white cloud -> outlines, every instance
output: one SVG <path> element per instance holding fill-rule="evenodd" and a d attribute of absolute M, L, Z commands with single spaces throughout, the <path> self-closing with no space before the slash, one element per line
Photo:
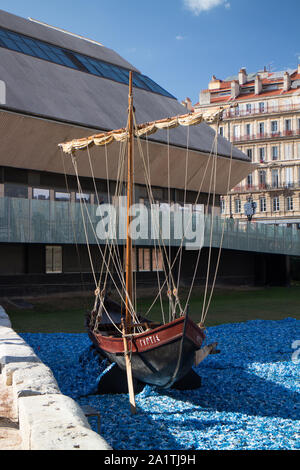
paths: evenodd
<path fill-rule="evenodd" d="M 188 9 L 194 13 L 195 15 L 199 15 L 200 13 L 204 11 L 208 11 L 215 7 L 223 5 L 226 9 L 230 8 L 230 3 L 226 0 L 183 0 L 186 7 Z"/>
<path fill-rule="evenodd" d="M 176 38 L 176 40 L 182 40 L 185 38 L 183 36 L 179 35 L 177 35 Z"/>

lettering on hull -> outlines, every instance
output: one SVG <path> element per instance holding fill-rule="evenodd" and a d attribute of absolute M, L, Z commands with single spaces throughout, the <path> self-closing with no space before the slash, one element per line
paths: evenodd
<path fill-rule="evenodd" d="M 148 336 L 145 338 L 139 339 L 139 343 L 140 347 L 146 347 L 150 345 L 154 345 L 160 343 L 160 338 L 158 334 L 150 336 Z"/>

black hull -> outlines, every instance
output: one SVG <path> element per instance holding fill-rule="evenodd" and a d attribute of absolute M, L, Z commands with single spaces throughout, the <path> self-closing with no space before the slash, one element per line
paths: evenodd
<path fill-rule="evenodd" d="M 175 383 L 187 375 L 191 370 L 195 360 L 195 352 L 200 349 L 205 336 L 203 332 L 188 316 L 183 316 L 169 323 L 146 329 L 143 333 L 138 334 L 128 341 L 128 351 L 130 351 L 131 365 L 133 378 L 145 384 L 153 385 L 162 388 L 170 388 Z M 90 328 L 88 329 L 90 338 L 101 355 L 107 357 L 110 362 L 116 364 L 122 371 L 126 371 L 126 366 L 124 350 L 124 342 L 122 336 L 117 335 L 115 328 L 112 328 L 106 324 L 100 324 L 97 333 Z M 118 312 L 114 312 L 117 318 Z M 112 307 L 109 312 L 112 313 Z"/>
<path fill-rule="evenodd" d="M 192 344 L 188 339 L 184 339 L 182 345 L 182 340 L 178 340 L 171 343 L 149 351 L 138 353 L 133 353 L 131 357 L 131 364 L 133 377 L 142 382 L 148 384 L 163 388 L 168 388 L 187 374 L 193 366 L 195 353 L 195 349 Z M 124 355 L 110 353 L 104 352 L 111 363 L 115 362 L 122 370 L 126 370 L 125 360 Z"/>

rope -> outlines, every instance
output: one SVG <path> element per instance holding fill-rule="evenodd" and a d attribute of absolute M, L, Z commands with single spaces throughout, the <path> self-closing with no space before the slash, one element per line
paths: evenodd
<path fill-rule="evenodd" d="M 224 218 L 222 228 L 221 238 L 220 245 L 218 252 L 216 267 L 215 271 L 211 290 L 206 309 L 205 310 L 204 315 L 202 315 L 201 319 L 201 323 L 205 324 L 204 323 L 208 313 L 211 302 L 212 297 L 214 290 L 218 271 L 223 243 L 226 221 L 225 216 Z M 227 187 L 227 191 L 226 196 L 229 196 L 232 165 L 233 151 L 233 145 L 231 148 L 231 152 L 229 168 L 229 173 Z"/>

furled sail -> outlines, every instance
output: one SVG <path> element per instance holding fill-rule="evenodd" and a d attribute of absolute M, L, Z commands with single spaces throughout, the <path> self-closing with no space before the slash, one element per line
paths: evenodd
<path fill-rule="evenodd" d="M 171 129 L 180 126 L 191 126 L 199 124 L 203 122 L 210 124 L 216 123 L 222 120 L 223 111 L 231 106 L 227 106 L 225 107 L 219 108 L 209 112 L 199 113 L 191 113 L 155 121 L 138 125 L 137 126 L 134 131 L 134 136 L 137 137 L 149 136 L 162 129 Z M 70 154 L 77 150 L 82 150 L 94 145 L 99 146 L 110 144 L 115 141 L 120 142 L 125 142 L 128 137 L 128 131 L 123 127 L 122 129 L 114 130 L 109 132 L 101 133 L 85 138 L 77 139 L 64 143 L 59 144 L 59 145 L 65 153 Z"/>

